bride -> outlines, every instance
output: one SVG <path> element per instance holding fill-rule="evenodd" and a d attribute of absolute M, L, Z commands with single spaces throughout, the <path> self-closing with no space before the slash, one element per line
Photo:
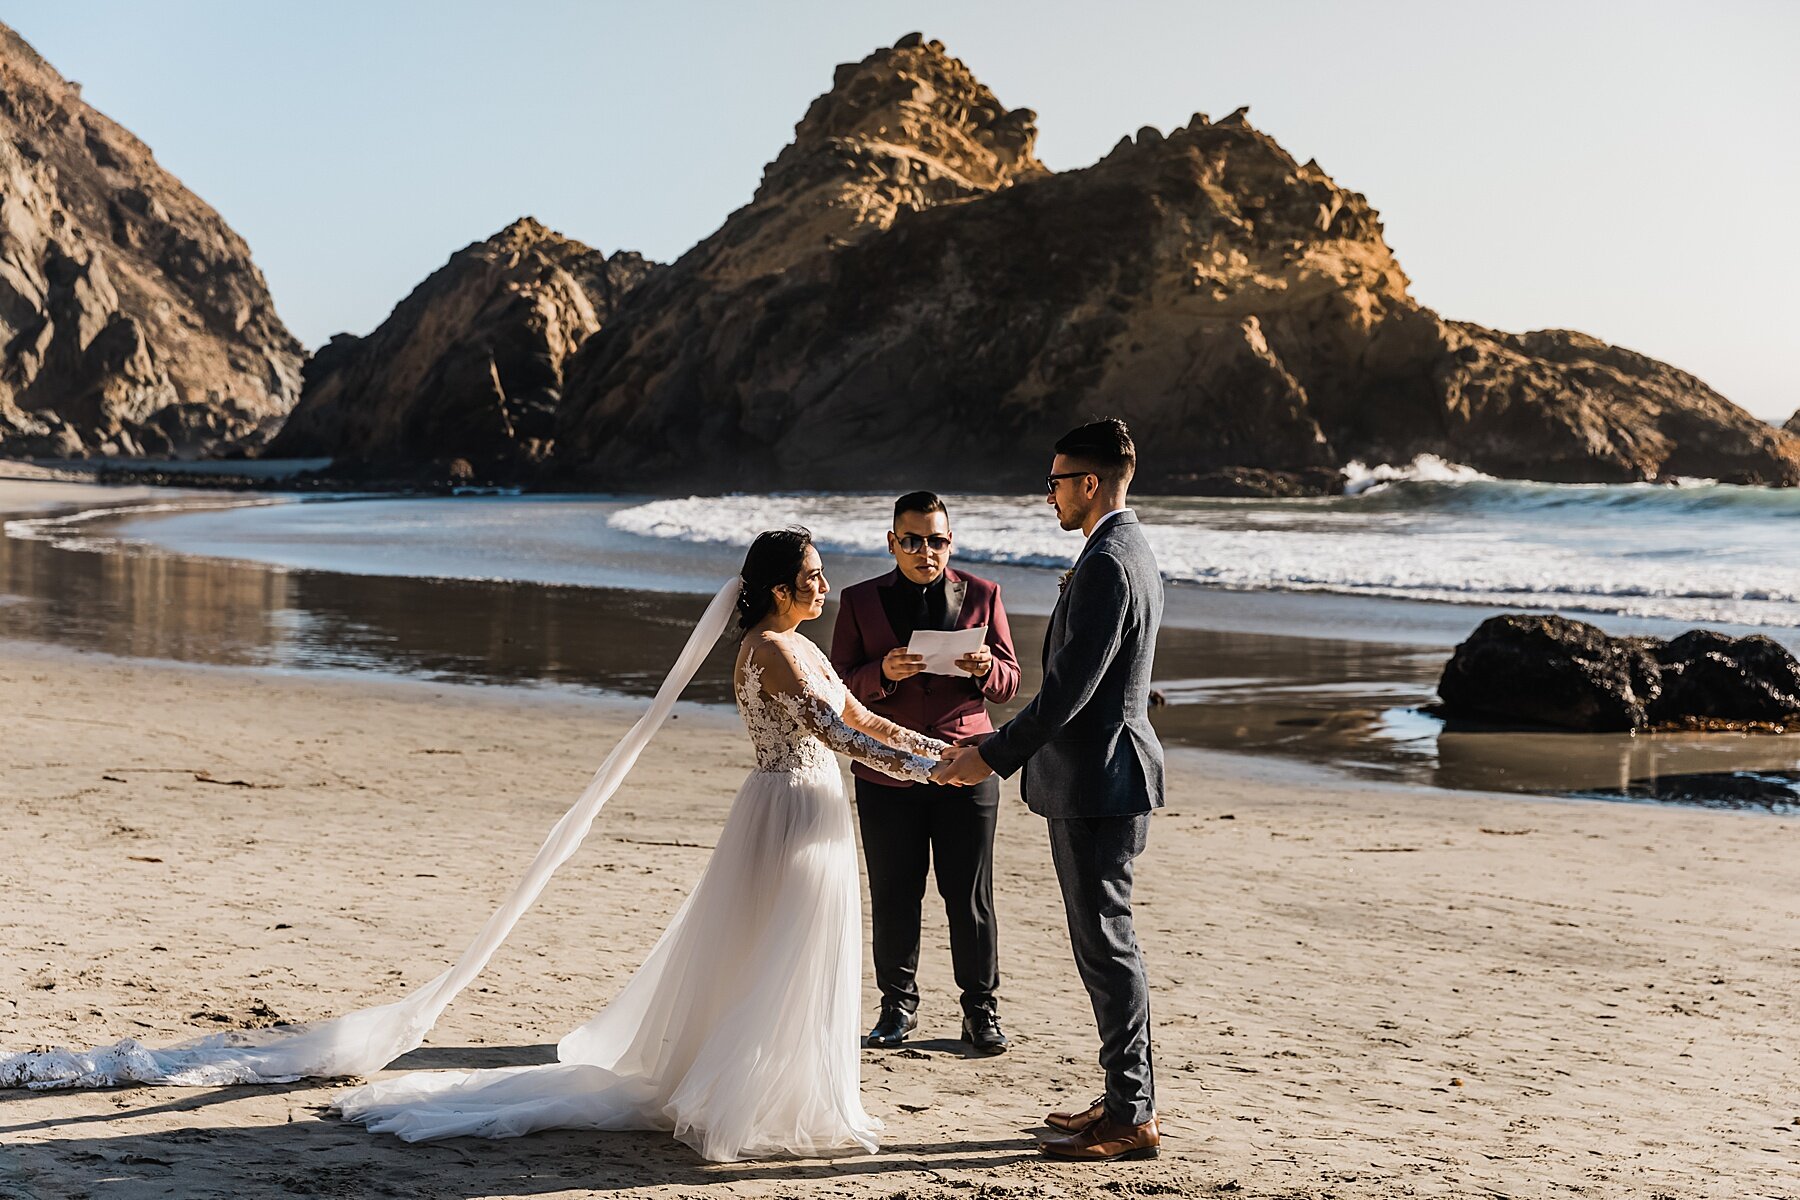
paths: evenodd
<path fill-rule="evenodd" d="M 874 1151 L 880 1123 L 863 1112 L 859 1094 L 858 1017 L 861 921 L 851 817 L 834 750 L 897 777 L 925 782 L 946 745 L 875 716 L 849 695 L 824 656 L 797 628 L 820 615 L 829 586 L 807 530 L 763 532 L 750 547 L 740 576 L 715 597 L 650 709 L 607 759 L 577 805 L 555 826 L 524 879 L 453 968 L 403 999 L 297 1031 L 217 1036 L 159 1051 L 129 1040 L 94 1052 L 36 1051 L 0 1061 L 0 1086 L 104 1086 L 133 1082 L 199 1086 L 371 1073 L 418 1044 L 453 995 L 474 978 L 558 865 L 568 858 L 734 614 L 742 636 L 734 673 L 736 698 L 755 751 L 757 768 L 739 789 L 715 849 L 691 894 L 635 974 L 606 1008 L 559 1042 L 557 1063 L 466 1072 L 417 1072 L 353 1089 L 333 1105 L 344 1118 L 412 1141 L 458 1136 L 512 1137 L 547 1128 L 668 1130 L 709 1160 Z"/>

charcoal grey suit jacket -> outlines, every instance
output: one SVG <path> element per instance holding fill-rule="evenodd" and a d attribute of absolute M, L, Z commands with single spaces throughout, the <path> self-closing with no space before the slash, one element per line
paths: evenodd
<path fill-rule="evenodd" d="M 1119 816 L 1148 812 L 1164 805 L 1163 750 L 1147 716 L 1154 651 L 1163 605 L 1163 587 L 1157 564 L 1134 513 L 1126 510 L 1107 520 L 1091 537 L 1066 580 L 1045 636 L 1043 684 L 1033 701 L 979 746 L 984 761 L 1004 778 L 1023 768 L 1022 795 L 1031 810 L 1048 818 Z"/>

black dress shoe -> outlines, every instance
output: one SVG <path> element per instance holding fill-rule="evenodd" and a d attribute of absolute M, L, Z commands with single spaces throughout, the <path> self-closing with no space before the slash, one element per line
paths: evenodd
<path fill-rule="evenodd" d="M 908 1034 L 917 1026 L 916 1014 L 897 1007 L 884 1006 L 876 1024 L 867 1036 L 866 1045 L 871 1048 L 887 1048 L 898 1047 L 904 1043 Z"/>
<path fill-rule="evenodd" d="M 996 1012 L 990 1009 L 977 1009 L 965 1014 L 962 1029 L 962 1040 L 971 1045 L 977 1052 L 992 1055 L 1005 1052 L 1011 1044 L 1002 1029 Z"/>

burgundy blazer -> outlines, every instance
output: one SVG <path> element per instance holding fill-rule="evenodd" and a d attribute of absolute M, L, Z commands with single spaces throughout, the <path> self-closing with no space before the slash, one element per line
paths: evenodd
<path fill-rule="evenodd" d="M 946 568 L 945 575 L 948 628 L 957 629 L 988 625 L 986 642 L 994 662 L 986 678 L 919 674 L 893 684 L 881 673 L 881 661 L 889 651 L 903 644 L 890 624 L 879 593 L 900 581 L 898 567 L 882 576 L 846 587 L 842 593 L 829 657 L 851 694 L 874 712 L 908 728 L 947 741 L 994 730 L 983 702 L 1007 703 L 1018 691 L 1021 676 L 998 583 Z M 912 785 L 853 762 L 852 769 L 857 778 L 897 787 Z"/>

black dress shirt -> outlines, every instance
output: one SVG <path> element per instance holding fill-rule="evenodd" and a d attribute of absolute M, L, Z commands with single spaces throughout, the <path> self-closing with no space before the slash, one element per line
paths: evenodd
<path fill-rule="evenodd" d="M 948 620 L 946 579 L 942 574 L 928 586 L 916 584 L 900 572 L 896 572 L 896 583 L 880 590 L 880 596 L 887 616 L 900 643 L 906 645 L 916 629 L 943 630 Z"/>

